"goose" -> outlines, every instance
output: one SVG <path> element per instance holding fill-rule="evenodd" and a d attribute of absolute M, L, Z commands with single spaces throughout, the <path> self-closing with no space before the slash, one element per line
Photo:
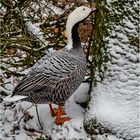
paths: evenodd
<path fill-rule="evenodd" d="M 66 25 L 66 30 L 67 34 L 68 42 L 65 48 L 61 50 L 56 52 L 48 53 L 43 57 L 33 66 L 29 72 L 19 83 L 15 88 L 11 96 L 11 100 L 13 97 L 13 101 L 19 100 L 20 99 L 38 104 L 43 104 L 48 103 L 50 108 L 51 114 L 52 117 L 56 116 L 55 121 L 56 125 L 62 124 L 66 121 L 68 121 L 72 118 L 62 116 L 64 112 L 62 107 L 63 107 L 65 103 L 69 98 L 81 84 L 86 74 L 86 70 L 87 66 L 86 58 L 83 50 L 78 32 L 78 27 L 80 23 L 96 10 L 85 6 L 81 6 L 77 8 L 68 16 L 68 17 Z M 51 103 L 59 105 L 57 111 L 53 109 Z M 10 98 L 6 100 L 10 100 Z"/>

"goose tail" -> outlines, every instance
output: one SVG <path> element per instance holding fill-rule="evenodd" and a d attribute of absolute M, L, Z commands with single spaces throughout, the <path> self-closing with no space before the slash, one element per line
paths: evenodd
<path fill-rule="evenodd" d="M 13 96 L 12 95 L 11 93 L 10 95 L 9 95 L 4 98 L 1 99 L 5 102 L 14 102 L 27 98 L 28 96 L 17 95 Z"/>

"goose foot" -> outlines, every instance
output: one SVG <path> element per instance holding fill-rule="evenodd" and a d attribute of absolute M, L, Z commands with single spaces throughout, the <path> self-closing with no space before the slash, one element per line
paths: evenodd
<path fill-rule="evenodd" d="M 57 115 L 56 120 L 55 118 L 55 123 L 58 125 L 60 125 L 67 121 L 70 121 L 72 119 L 68 117 L 62 117 L 62 116 L 64 112 L 61 106 L 58 106 Z"/>
<path fill-rule="evenodd" d="M 68 117 L 61 117 L 63 118 L 56 117 L 55 122 L 55 124 L 60 125 L 61 125 L 67 121 L 70 121 L 72 119 Z"/>
<path fill-rule="evenodd" d="M 60 106 L 58 106 L 58 109 L 54 108 L 53 108 L 51 104 L 49 104 L 51 115 L 52 117 L 56 117 L 55 122 L 55 124 L 60 125 L 62 125 L 64 122 L 69 121 L 72 119 L 68 117 L 62 117 L 62 115 L 66 115 L 66 114 L 62 107 Z"/>

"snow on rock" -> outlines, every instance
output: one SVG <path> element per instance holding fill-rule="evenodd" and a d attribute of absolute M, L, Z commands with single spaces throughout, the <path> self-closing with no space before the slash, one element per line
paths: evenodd
<path fill-rule="evenodd" d="M 108 42 L 109 49 L 108 50 L 111 56 L 111 61 L 107 63 L 108 69 L 106 73 L 106 78 L 102 82 L 97 84 L 92 93 L 92 98 L 89 105 L 89 109 L 87 109 L 87 113 L 85 117 L 85 128 L 88 133 L 95 135 L 107 133 L 109 134 L 113 134 L 120 138 L 123 138 L 127 140 L 138 140 L 140 136 L 139 133 L 139 85 L 139 60 L 140 55 L 138 51 L 138 47 L 134 44 L 130 43 L 129 35 L 130 31 L 132 38 L 138 38 L 137 29 L 136 25 L 138 21 L 131 15 L 135 15 L 135 9 L 129 11 L 127 3 L 126 6 L 124 3 L 123 7 L 126 11 L 131 13 L 129 20 L 124 16 L 123 21 L 126 24 L 115 25 L 117 24 L 112 22 L 113 27 L 110 30 L 110 36 L 105 39 L 109 41 Z M 114 17 L 115 15 L 115 9 L 112 1 L 110 4 L 110 11 L 114 9 Z M 136 3 L 134 0 L 130 0 L 133 4 Z M 129 6 L 133 8 L 133 5 Z"/>
<path fill-rule="evenodd" d="M 96 136 L 92 136 L 92 139 L 94 140 L 124 140 L 120 138 L 121 139 L 119 139 L 115 136 L 113 135 L 98 135 L 95 137 Z"/>
<path fill-rule="evenodd" d="M 75 91 L 75 102 L 78 103 L 86 103 L 89 99 L 88 91 L 89 89 L 89 85 L 86 83 L 82 83 L 79 88 Z"/>

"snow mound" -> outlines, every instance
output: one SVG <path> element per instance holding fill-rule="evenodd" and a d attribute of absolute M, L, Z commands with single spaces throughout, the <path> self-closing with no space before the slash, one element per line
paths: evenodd
<path fill-rule="evenodd" d="M 136 11 L 138 7 L 130 9 L 129 10 L 128 5 L 131 7 L 138 4 L 133 0 L 130 1 L 134 4 L 132 5 L 129 3 L 127 6 L 126 2 L 122 7 L 130 13 L 129 18 L 128 19 L 128 15 L 124 15 L 124 11 L 119 10 L 123 13 L 123 19 L 120 19 L 120 23 L 112 22 L 111 29 L 109 29 L 110 35 L 106 38 L 107 44 L 109 48 L 108 50 L 111 56 L 111 61 L 107 65 L 108 69 L 106 73 L 106 78 L 102 82 L 97 84 L 92 93 L 92 98 L 90 102 L 88 112 L 85 117 L 85 126 L 88 133 L 92 133 L 97 134 L 101 131 L 105 131 L 103 133 L 110 132 L 108 133 L 114 134 L 118 137 L 123 138 L 129 140 L 138 140 L 140 136 L 139 133 L 139 93 L 140 89 L 139 78 L 139 62 L 140 54 L 138 50 L 138 46 L 134 43 L 131 42 L 130 37 L 134 38 L 138 38 L 138 29 L 137 31 L 138 20 L 132 17 L 136 15 Z M 109 9 L 112 13 L 114 17 L 119 15 L 118 10 L 116 5 L 115 7 L 115 1 L 110 3 Z M 98 132 L 95 128 L 99 127 Z"/>

